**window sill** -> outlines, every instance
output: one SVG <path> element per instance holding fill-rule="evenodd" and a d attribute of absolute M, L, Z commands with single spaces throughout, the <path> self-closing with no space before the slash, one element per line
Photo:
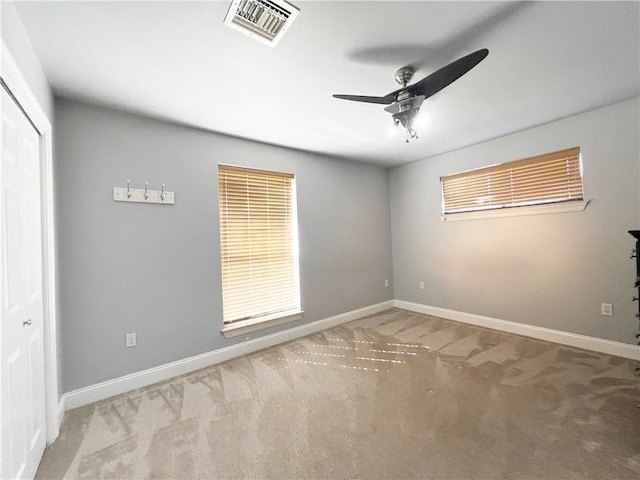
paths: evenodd
<path fill-rule="evenodd" d="M 440 215 L 440 220 L 444 222 L 493 218 L 544 214 L 584 211 L 590 200 L 585 201 L 579 201 L 567 202 L 543 205 L 537 205 L 478 211 L 449 214 Z"/>
<path fill-rule="evenodd" d="M 225 338 L 231 338 L 252 332 L 290 322 L 296 321 L 301 319 L 304 312 L 299 310 L 294 311 L 280 312 L 276 314 L 263 317 L 236 322 L 231 324 L 225 325 L 221 331 Z"/>

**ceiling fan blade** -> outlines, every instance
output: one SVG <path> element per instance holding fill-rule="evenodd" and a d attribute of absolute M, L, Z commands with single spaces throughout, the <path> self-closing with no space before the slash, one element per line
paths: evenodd
<path fill-rule="evenodd" d="M 416 83 L 407 88 L 413 95 L 423 95 L 428 98 L 452 83 L 465 74 L 481 62 L 489 53 L 488 49 L 481 49 L 457 60 L 440 69 Z M 395 95 L 404 89 L 400 89 L 392 94 Z"/>
<path fill-rule="evenodd" d="M 384 97 L 366 96 L 350 95 L 334 94 L 333 97 L 340 99 L 370 103 L 382 104 L 387 105 L 393 103 L 395 99 L 395 94 L 390 94 Z"/>

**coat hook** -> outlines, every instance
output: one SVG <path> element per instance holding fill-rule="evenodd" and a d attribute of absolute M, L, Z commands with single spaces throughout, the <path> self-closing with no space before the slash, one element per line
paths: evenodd
<path fill-rule="evenodd" d="M 161 191 L 160 198 L 163 202 L 165 200 L 165 196 L 164 189 L 165 185 L 163 182 L 161 185 Z"/>
<path fill-rule="evenodd" d="M 130 180 L 127 180 L 127 198 L 131 198 L 132 195 L 130 191 Z"/>
<path fill-rule="evenodd" d="M 148 182 L 145 182 L 145 185 L 144 198 L 147 199 L 149 198 L 148 187 Z"/>

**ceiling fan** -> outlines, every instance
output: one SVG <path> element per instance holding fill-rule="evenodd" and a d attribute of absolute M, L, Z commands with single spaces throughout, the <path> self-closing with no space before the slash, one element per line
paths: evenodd
<path fill-rule="evenodd" d="M 395 79 L 403 87 L 382 97 L 334 94 L 334 98 L 354 101 L 390 105 L 384 109 L 392 114 L 395 126 L 399 124 L 405 128 L 407 135 L 406 143 L 413 138 L 418 138 L 417 132 L 413 128 L 413 124 L 418 114 L 423 101 L 441 90 L 468 72 L 483 60 L 489 53 L 488 49 L 481 49 L 457 60 L 445 66 L 416 83 L 409 85 L 415 71 L 410 65 L 396 70 Z"/>

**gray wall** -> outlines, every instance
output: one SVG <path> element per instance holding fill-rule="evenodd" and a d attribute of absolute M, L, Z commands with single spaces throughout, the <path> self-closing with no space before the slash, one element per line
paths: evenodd
<path fill-rule="evenodd" d="M 633 344 L 637 325 L 631 300 L 635 276 L 634 263 L 628 258 L 634 241 L 627 231 L 638 228 L 640 220 L 639 199 L 639 103 L 637 99 L 390 170 L 394 278 L 396 299 Z M 583 212 L 446 222 L 439 221 L 441 203 L 440 176 L 559 150 L 580 145 L 582 150 L 585 198 L 593 201 Z M 602 302 L 614 303 L 614 317 L 601 317 L 599 308 Z M 418 289 L 420 280 L 425 281 L 425 290 Z"/>
<path fill-rule="evenodd" d="M 2 39 L 17 64 L 44 112 L 51 122 L 53 120 L 53 97 L 47 81 L 43 71 L 24 28 L 19 18 L 12 2 L 5 0 L 0 1 L 0 8 L 1 26 L 0 30 Z"/>
<path fill-rule="evenodd" d="M 388 173 L 383 169 L 227 137 L 66 100 L 56 101 L 56 155 L 59 231 L 62 344 L 65 392 L 241 342 L 243 337 L 226 340 L 220 333 L 222 318 L 217 187 L 217 163 L 223 163 L 295 173 L 297 186 L 302 306 L 305 311 L 302 324 L 392 299 L 393 289 L 384 287 L 384 280 L 392 278 Z M 176 194 L 176 204 L 171 206 L 120 203 L 112 201 L 113 186 L 124 186 L 128 178 L 136 188 L 149 180 L 151 189 L 158 189 L 161 183 Z M 124 334 L 137 331 L 138 347 L 125 349 Z M 253 338 L 301 324 L 297 322 L 252 333 Z"/>

